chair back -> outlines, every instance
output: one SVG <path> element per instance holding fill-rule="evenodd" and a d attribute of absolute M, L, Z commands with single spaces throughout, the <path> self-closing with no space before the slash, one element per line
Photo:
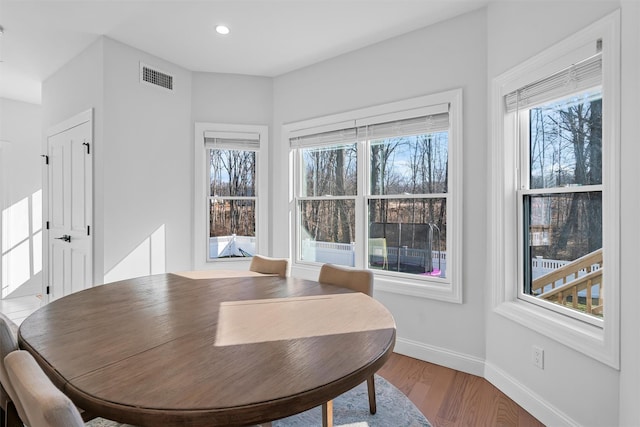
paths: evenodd
<path fill-rule="evenodd" d="M 288 273 L 288 259 L 282 258 L 273 258 L 254 254 L 249 268 L 250 271 L 266 274 L 276 274 L 280 277 L 287 277 Z"/>
<path fill-rule="evenodd" d="M 22 421 L 26 423 L 26 414 L 20 402 L 8 376 L 4 362 L 4 358 L 10 353 L 18 349 L 17 334 L 18 326 L 4 314 L 0 312 L 0 383 L 4 394 L 3 399 L 7 399 L 12 401 Z M 3 401 L 3 409 L 6 410 L 6 401 Z"/>
<path fill-rule="evenodd" d="M 78 410 L 70 399 L 52 383 L 30 353 L 22 350 L 18 350 L 8 354 L 4 360 L 8 375 L 18 397 L 28 416 L 26 423 L 31 427 L 83 427 L 84 423 Z"/>
<path fill-rule="evenodd" d="M 318 282 L 347 288 L 372 296 L 373 294 L 373 274 L 367 270 L 361 270 L 343 267 L 330 264 L 323 264 L 319 274 Z"/>

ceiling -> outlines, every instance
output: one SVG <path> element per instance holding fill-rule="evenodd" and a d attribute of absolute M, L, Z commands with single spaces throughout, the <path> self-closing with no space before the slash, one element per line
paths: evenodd
<path fill-rule="evenodd" d="M 42 82 L 102 35 L 142 50 L 193 71 L 243 74 L 273 77 L 382 41 L 485 6 L 489 0 L 209 0 L 205 1 L 125 0 L 78 0 L 68 1 L 46 0 L 0 0 L 0 25 L 5 29 L 0 39 L 0 97 L 40 103 Z M 232 30 L 226 37 L 215 33 L 215 25 L 223 23 Z"/>

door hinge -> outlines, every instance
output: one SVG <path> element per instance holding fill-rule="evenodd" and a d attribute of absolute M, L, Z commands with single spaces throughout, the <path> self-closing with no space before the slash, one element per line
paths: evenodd
<path fill-rule="evenodd" d="M 48 230 L 50 229 L 50 225 L 49 221 L 46 221 L 46 229 Z"/>
<path fill-rule="evenodd" d="M 43 155 L 45 154 L 42 155 L 40 156 L 45 158 L 45 164 L 48 165 L 49 163 L 49 156 L 47 155 Z"/>
<path fill-rule="evenodd" d="M 90 143 L 86 142 L 83 142 L 82 145 L 86 146 L 87 152 L 87 154 L 90 154 Z"/>
<path fill-rule="evenodd" d="M 90 233 L 90 225 L 87 225 L 87 236 L 88 236 L 92 235 Z"/>
<path fill-rule="evenodd" d="M 46 294 L 49 295 L 50 293 L 50 288 L 48 285 L 46 288 Z"/>

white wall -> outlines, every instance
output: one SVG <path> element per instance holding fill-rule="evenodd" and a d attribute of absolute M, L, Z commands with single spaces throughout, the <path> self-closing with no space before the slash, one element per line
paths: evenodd
<path fill-rule="evenodd" d="M 631 398 L 638 399 L 637 387 L 630 385 L 638 383 L 637 368 L 630 372 L 630 365 L 637 363 L 638 337 L 627 331 L 623 348 L 622 368 L 620 372 L 537 333 L 532 329 L 521 326 L 492 312 L 488 301 L 486 315 L 486 351 L 487 377 L 542 421 L 550 425 L 576 424 L 588 426 L 618 425 L 624 412 L 625 425 L 640 425 L 637 409 L 629 402 L 619 408 L 621 377 L 629 373 L 634 376 L 626 380 L 624 393 L 635 390 Z M 512 67 L 606 15 L 621 5 L 617 2 L 567 2 L 493 2 L 488 8 L 488 76 L 490 80 Z M 623 194 L 623 244 L 631 253 L 623 259 L 622 294 L 625 299 L 630 292 L 637 297 L 637 281 L 625 263 L 640 254 L 637 248 L 638 227 L 635 223 L 640 215 L 637 203 L 637 190 L 628 189 L 632 194 Z M 623 73 L 623 111 L 631 98 L 637 97 L 637 75 L 629 73 L 630 66 L 637 73 L 638 49 L 638 35 L 625 28 L 623 32 Z M 622 183 L 639 182 L 637 160 L 639 151 L 637 147 L 638 130 L 636 120 L 623 122 L 623 156 Z M 638 27 L 637 8 L 623 6 L 623 27 Z M 545 352 L 545 369 L 540 370 L 531 363 L 532 345 L 541 346 Z M 622 312 L 623 324 L 638 324 L 636 306 L 626 302 L 627 308 L 634 311 Z M 634 98 L 633 112 L 627 111 L 628 119 L 638 115 L 637 103 Z M 486 295 L 491 295 L 491 283 L 485 283 Z M 633 161 L 628 156 L 633 153 Z"/>
<path fill-rule="evenodd" d="M 273 79 L 265 77 L 211 73 L 193 72 L 192 99 L 192 122 L 212 122 L 217 123 L 240 124 L 271 125 L 273 106 Z"/>
<path fill-rule="evenodd" d="M 640 239 L 640 194 L 637 185 L 640 180 L 640 171 L 638 167 L 640 156 L 640 147 L 638 143 L 640 136 L 640 96 L 640 3 L 633 1 L 624 1 L 622 5 L 622 74 L 623 98 L 621 137 L 622 141 L 621 168 L 622 172 L 621 189 L 622 194 L 621 217 L 622 230 L 621 249 L 621 267 L 620 276 L 622 289 L 621 314 L 621 365 L 619 397 L 620 402 L 619 419 L 619 426 L 640 426 L 640 335 L 637 328 L 640 323 L 640 311 L 637 304 L 640 299 L 640 286 L 638 286 L 638 261 L 640 254 L 638 243 Z"/>
<path fill-rule="evenodd" d="M 191 266 L 192 178 L 191 133 L 191 72 L 146 53 L 110 39 L 104 38 L 104 141 L 102 155 L 104 165 L 103 188 L 104 240 L 104 273 L 110 280 L 169 271 L 189 270 Z M 174 92 L 168 91 L 139 82 L 139 62 L 174 76 Z M 127 257 L 136 257 L 136 249 L 148 240 L 165 243 L 149 245 L 150 252 L 143 262 L 129 263 Z M 125 268 L 126 264 L 136 268 Z"/>
<path fill-rule="evenodd" d="M 6 291 L 11 291 L 10 297 L 40 293 L 42 289 L 42 272 L 36 265 L 41 264 L 41 254 L 33 253 L 41 240 L 41 224 L 32 223 L 30 212 L 39 207 L 37 200 L 41 195 L 41 170 L 44 160 L 40 157 L 42 153 L 42 109 L 40 105 L 0 98 L 0 214 L 0 236 L 1 258 L 4 265 L 0 269 L 3 273 L 0 277 L 1 287 Z M 33 265 L 34 257 L 40 261 Z"/>
<path fill-rule="evenodd" d="M 377 291 L 375 296 L 392 311 L 398 326 L 397 350 L 473 373 L 481 374 L 484 360 L 484 255 L 486 203 L 484 197 L 484 184 L 486 145 L 486 102 L 487 80 L 486 13 L 481 10 L 323 62 L 276 78 L 274 86 L 274 146 L 275 163 L 273 169 L 273 233 L 280 238 L 273 240 L 275 255 L 288 255 L 288 240 L 283 237 L 289 235 L 287 194 L 282 189 L 288 188 L 287 162 L 288 156 L 288 142 L 281 139 L 282 124 L 458 88 L 463 88 L 464 214 L 463 224 L 465 239 L 463 251 L 463 305 Z"/>

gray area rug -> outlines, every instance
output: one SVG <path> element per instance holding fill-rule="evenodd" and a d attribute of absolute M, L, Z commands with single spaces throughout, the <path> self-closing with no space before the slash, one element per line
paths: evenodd
<path fill-rule="evenodd" d="M 425 417 L 403 393 L 383 378 L 375 375 L 377 413 L 373 416 L 369 411 L 368 394 L 366 382 L 336 398 L 333 404 L 334 427 L 432 427 Z M 313 427 L 322 425 L 322 416 L 320 406 L 305 412 L 273 422 L 273 427 Z"/>
<path fill-rule="evenodd" d="M 383 378 L 375 375 L 377 412 L 374 416 L 369 413 L 368 394 L 366 382 L 334 399 L 334 427 L 432 427 L 425 417 L 403 393 Z M 296 415 L 273 422 L 273 427 L 314 427 L 322 425 L 321 407 L 317 407 Z M 119 423 L 98 418 L 85 425 L 92 427 L 109 427 L 126 426 Z"/>

